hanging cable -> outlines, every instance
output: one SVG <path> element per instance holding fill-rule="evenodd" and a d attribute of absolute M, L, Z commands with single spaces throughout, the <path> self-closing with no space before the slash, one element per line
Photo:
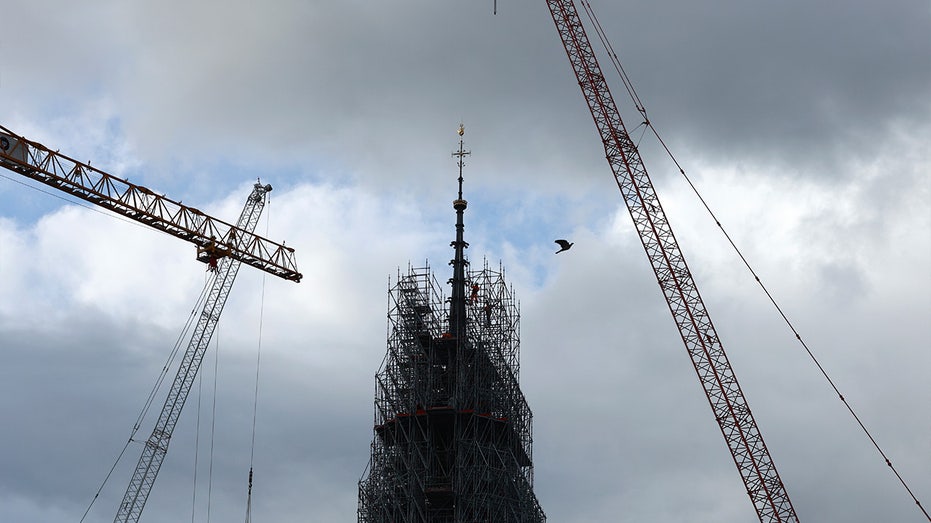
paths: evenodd
<path fill-rule="evenodd" d="M 212 502 L 212 486 L 214 457 L 215 432 L 217 397 L 217 389 L 219 360 L 220 344 L 219 346 L 220 330 L 217 325 L 215 336 L 215 352 L 213 386 L 210 436 L 208 478 L 207 508 L 206 521 L 209 523 L 210 519 Z"/>
<path fill-rule="evenodd" d="M 192 493 L 192 503 L 191 522 L 195 523 L 197 491 L 197 474 L 199 462 L 199 447 L 201 420 L 203 374 L 197 376 L 198 386 L 198 391 L 196 415 L 195 430 L 194 468 L 193 472 Z"/>
<path fill-rule="evenodd" d="M 155 384 L 147 397 L 145 404 L 136 421 L 133 431 L 133 436 L 138 431 L 144 418 L 151 407 L 157 395 L 160 388 L 168 375 L 168 371 L 172 366 L 175 359 L 186 339 L 190 330 L 195 324 L 198 319 L 199 311 L 201 310 L 216 277 L 216 273 L 208 271 L 204 286 L 201 293 L 192 309 L 187 321 L 177 339 L 159 375 Z"/>
<path fill-rule="evenodd" d="M 632 102 L 644 118 L 644 122 L 651 130 L 658 141 L 715 223 L 745 266 L 754 278 L 770 302 L 791 331 L 810 359 L 815 365 L 882 458 L 926 518 L 931 522 L 931 516 L 921 504 L 909 486 L 850 404 L 833 381 L 769 290 L 764 284 L 743 253 L 737 246 L 686 173 L 647 116 L 646 110 L 621 64 L 598 20 L 588 0 L 582 0 L 583 6 L 617 73 L 624 85 Z"/>
<path fill-rule="evenodd" d="M 6 179 L 23 186 L 63 201 L 72 205 L 79 206 L 92 211 L 148 230 L 153 230 L 148 226 L 140 223 L 107 211 L 101 209 L 95 206 L 86 204 L 86 203 L 54 193 L 13 178 L 1 173 L 0 178 Z M 163 231 L 156 229 L 156 231 L 168 234 Z"/>
<path fill-rule="evenodd" d="M 117 465 L 123 456 L 133 439 L 129 438 L 108 472 L 105 478 L 92 499 L 90 503 L 81 518 L 80 522 L 83 522 L 96 501 L 105 485 L 110 478 Z"/>
<path fill-rule="evenodd" d="M 754 278 L 766 296 L 809 357 L 815 365 L 876 450 L 926 518 L 931 522 L 931 516 L 920 503 L 908 484 L 895 467 L 885 452 L 832 379 L 776 300 L 716 216 L 691 180 L 675 159 L 651 124 L 651 128 L 669 156 L 679 169 L 681 174 L 729 243 L 744 265 Z"/>
<path fill-rule="evenodd" d="M 251 507 L 252 497 L 251 499 L 253 480 L 253 469 L 254 468 L 250 467 L 248 478 L 248 490 L 247 499 L 246 514 L 245 523 L 251 523 Z"/>
<path fill-rule="evenodd" d="M 635 90 L 626 72 L 621 65 L 620 61 L 595 14 L 588 0 L 583 0 L 583 8 L 591 23 L 595 29 L 599 39 L 610 58 L 612 65 L 620 78 L 636 108 L 644 117 L 645 123 L 649 123 L 646 117 L 646 110 Z"/>
<path fill-rule="evenodd" d="M 197 491 L 198 484 L 197 479 L 197 474 L 199 466 L 199 447 L 201 423 L 201 417 L 203 393 L 203 374 L 198 374 L 197 378 L 198 384 L 198 394 L 195 435 L 194 470 L 193 477 L 192 500 L 192 523 L 195 522 Z M 211 274 L 216 274 L 212 271 L 208 271 L 207 283 L 205 286 L 205 291 L 212 283 L 213 278 L 208 277 Z M 195 310 L 203 308 L 200 305 Z M 218 352 L 218 346 L 215 350 Z"/>
<path fill-rule="evenodd" d="M 198 313 L 207 297 L 216 273 L 208 273 L 207 281 L 187 321 L 177 339 L 154 385 L 150 391 L 134 424 L 129 437 L 105 477 L 82 516 L 80 523 L 84 521 L 131 443 L 135 442 L 135 436 L 140 429 L 143 421 L 152 405 L 179 351 L 191 328 L 195 323 Z"/>
<path fill-rule="evenodd" d="M 264 304 L 266 276 L 262 275 L 262 287 L 260 303 L 259 328 L 259 334 L 258 347 L 256 361 L 256 368 L 254 394 L 253 401 L 253 413 L 250 456 L 250 465 L 248 477 L 247 503 L 245 523 L 251 523 L 251 508 L 254 464 L 255 444 L 257 421 L 257 408 L 259 381 L 262 341 L 262 335 L 264 315 Z"/>
<path fill-rule="evenodd" d="M 262 280 L 259 317 L 258 342 L 254 388 L 252 430 L 251 437 L 250 460 L 250 466 L 248 476 L 247 499 L 246 508 L 245 523 L 251 523 L 252 491 L 253 483 L 255 444 L 257 420 L 257 408 L 260 370 L 261 354 L 263 335 L 264 313 L 265 293 L 267 277 L 263 273 Z M 270 198 L 266 192 L 266 235 L 268 232 L 270 223 L 271 207 Z"/>

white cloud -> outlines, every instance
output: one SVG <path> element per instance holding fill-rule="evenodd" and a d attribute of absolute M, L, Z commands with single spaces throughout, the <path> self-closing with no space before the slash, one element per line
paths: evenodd
<path fill-rule="evenodd" d="M 283 282 L 243 267 L 219 330 L 218 424 L 214 519 L 242 518 L 260 312 L 262 339 L 254 515 L 273 521 L 354 521 L 356 484 L 368 459 L 375 372 L 384 355 L 387 278 L 427 257 L 443 282 L 452 250 L 455 128 L 461 119 L 467 128 L 466 235 L 473 264 L 502 260 L 522 304 L 522 385 L 535 416 L 536 492 L 551 521 L 747 521 L 753 513 L 637 239 L 543 5 L 530 6 L 461 4 L 277 3 L 275 8 L 257 4 L 97 3 L 18 3 L 0 21 L 0 123 L 67 154 L 161 191 L 229 222 L 237 216 L 255 176 L 275 186 L 260 232 L 295 247 L 303 283 Z M 718 5 L 598 7 L 651 111 L 651 115 L 728 230 L 923 502 L 928 502 L 928 321 L 931 310 L 928 112 L 929 74 L 913 65 L 928 54 L 921 18 L 904 2 L 896 6 L 851 5 L 841 33 L 820 31 L 833 17 L 807 5 L 723 10 Z M 204 280 L 191 245 L 0 180 L 0 353 L 4 357 L 1 387 L 11 452 L 0 453 L 0 519 L 14 521 L 77 520 L 122 444 Z M 823 521 L 911 520 L 918 512 L 680 179 L 645 138 L 643 151 L 669 217 L 800 518 Z M 190 517 L 196 401 L 191 397 L 146 515 L 167 521 Z M 93 510 L 90 522 L 111 519 L 139 449 L 135 444 Z M 205 361 L 202 417 L 210 405 L 215 345 Z M 874 49 L 876 8 L 893 28 Z M 773 28 L 752 42 L 737 40 L 763 21 Z M 554 238 L 575 240 L 573 250 L 554 257 Z M 678 15 L 690 21 L 665 31 Z M 206 509 L 202 482 L 197 513 Z"/>
<path fill-rule="evenodd" d="M 549 238 L 527 248 L 504 247 L 506 268 L 522 302 L 522 374 L 525 392 L 535 413 L 538 493 L 552 519 L 583 521 L 625 507 L 632 519 L 653 514 L 670 489 L 692 492 L 665 513 L 671 521 L 688 509 L 746 519 L 749 507 L 739 492 L 739 483 L 640 248 L 618 209 L 618 220 L 604 220 L 599 228 L 573 230 L 574 249 L 555 257 Z M 260 416 L 268 421 L 257 455 L 272 458 L 273 478 L 262 478 L 293 493 L 297 480 L 311 496 L 329 493 L 320 514 L 353 513 L 355 482 L 367 460 L 374 372 L 383 357 L 387 277 L 419 252 L 428 254 L 441 281 L 453 233 L 452 212 L 442 203 L 438 223 L 414 206 L 410 195 L 377 194 L 362 187 L 301 185 L 272 197 L 266 234 L 296 247 L 304 281 L 293 285 L 243 269 L 220 328 L 222 398 L 232 398 L 235 421 L 249 408 L 261 293 L 265 288 Z M 921 412 L 923 358 L 920 343 L 927 293 L 913 290 L 911 307 L 895 304 L 906 290 L 895 249 L 870 250 L 868 246 L 908 240 L 913 253 L 927 252 L 927 245 L 897 230 L 907 217 L 921 219 L 916 202 L 898 207 L 904 216 L 888 216 L 888 227 L 870 228 L 858 241 L 868 254 L 859 270 L 869 273 L 870 299 L 838 308 L 833 297 L 811 296 L 805 290 L 830 286 L 807 258 L 832 255 L 790 231 L 805 229 L 811 207 L 822 216 L 846 217 L 862 196 L 855 184 L 824 197 L 809 192 L 808 207 L 769 186 L 718 174 L 713 192 L 742 198 L 740 206 L 724 205 L 724 212 L 737 217 L 733 230 L 784 231 L 777 235 L 750 235 L 740 239 L 790 304 L 802 331 L 870 420 L 875 420 L 915 482 L 921 475 L 908 469 L 909 446 L 920 445 L 921 420 L 888 413 L 882 405 L 895 404 L 894 412 Z M 103 464 L 116 452 L 172 338 L 173 323 L 181 322 L 200 287 L 200 267 L 181 242 L 81 208 L 68 207 L 46 217 L 28 230 L 4 221 L 4 274 L 27 277 L 3 279 L 4 290 L 21 298 L 19 310 L 6 306 L 3 325 L 38 324 L 49 301 L 57 296 L 62 304 L 51 318 L 75 326 L 75 314 L 88 315 L 88 325 L 132 326 L 121 330 L 129 339 L 150 330 L 143 345 L 152 362 L 100 359 L 93 344 L 72 347 L 106 367 L 139 380 L 132 394 L 102 375 L 92 392 L 107 430 L 93 435 Z M 791 338 L 720 240 L 697 240 L 715 229 L 696 225 L 707 219 L 687 204 L 688 195 L 674 190 L 667 201 L 703 292 L 782 473 L 800 486 L 788 485 L 801 513 L 824 510 L 806 493 L 809 488 L 833 499 L 833 489 L 863 489 L 889 481 L 882 469 L 869 473 L 871 452 Z M 166 478 L 190 473 L 191 405 L 172 451 L 179 459 L 166 466 Z M 837 487 L 807 484 L 811 447 L 829 449 L 817 470 L 848 469 Z M 246 191 L 240 190 L 202 207 L 219 216 L 235 215 Z M 737 489 L 713 488 L 719 499 L 684 486 L 691 482 L 723 481 Z M 237 479 L 220 476 L 217 496 L 239 500 Z M 173 494 L 159 494 L 151 513 L 179 510 Z M 93 486 L 106 466 L 84 468 L 80 483 Z M 335 473 L 333 458 L 341 465 L 342 488 L 312 472 Z M 54 384 L 41 381 L 15 384 L 33 396 Z M 482 213 L 469 213 L 466 230 L 487 230 Z M 121 392 L 122 414 L 103 407 L 116 390 Z M 484 245 L 469 235 L 474 264 Z M 896 507 L 901 493 L 891 489 L 882 499 Z M 46 399 L 33 398 L 29 410 L 47 409 Z M 66 376 L 72 367 L 59 367 L 52 358 L 53 375 Z M 301 461 L 297 468 L 280 468 L 276 460 Z M 755 213 L 763 207 L 785 208 L 784 213 Z M 42 460 L 38 447 L 21 459 Z M 732 277 L 720 277 L 714 267 L 728 267 Z M 300 508 L 299 496 L 281 503 Z M 249 432 L 247 420 L 231 433 Z M 102 498 L 97 518 L 109 510 Z M 125 473 L 112 479 L 117 491 Z M 166 489 L 183 497 L 184 487 Z M 213 373 L 209 356 L 203 372 Z M 593 511 L 577 511 L 579 501 Z"/>

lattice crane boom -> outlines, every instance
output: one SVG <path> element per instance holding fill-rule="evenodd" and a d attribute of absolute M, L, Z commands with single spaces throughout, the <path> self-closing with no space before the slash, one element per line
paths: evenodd
<path fill-rule="evenodd" d="M 218 263 L 213 281 L 208 283 L 210 289 L 195 328 L 157 422 L 145 445 L 113 523 L 134 522 L 138 521 L 166 454 L 171 437 L 211 339 L 241 263 L 233 257 L 223 257 Z M 265 203 L 265 195 L 272 187 L 257 183 L 249 197 L 237 224 L 237 230 L 253 231 L 258 221 Z"/>
<path fill-rule="evenodd" d="M 287 280 L 299 282 L 303 275 L 297 270 L 293 249 L 212 217 L 194 208 L 155 193 L 149 189 L 116 177 L 16 134 L 0 125 L 0 166 L 47 185 L 194 244 L 198 247 L 198 259 L 205 262 L 227 256 Z"/>
<path fill-rule="evenodd" d="M 606 156 L 660 286 L 727 444 L 761 522 L 798 522 L 796 514 L 726 355 L 645 168 L 638 150 L 626 130 L 579 16 L 573 0 L 546 0 L 552 17 L 604 145 Z"/>

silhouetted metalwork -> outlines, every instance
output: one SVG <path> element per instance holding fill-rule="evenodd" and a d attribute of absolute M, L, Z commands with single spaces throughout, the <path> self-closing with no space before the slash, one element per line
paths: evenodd
<path fill-rule="evenodd" d="M 37 142 L 31 141 L 0 125 L 0 166 L 141 223 L 192 243 L 198 247 L 198 259 L 205 262 L 211 258 L 230 257 L 284 279 L 299 282 L 302 276 L 297 268 L 293 249 L 208 215 L 199 210 L 155 193 L 147 188 L 117 177 L 55 151 Z"/>
<path fill-rule="evenodd" d="M 156 424 L 143 449 L 114 521 L 115 523 L 138 522 L 166 454 L 171 437 L 212 337 L 242 262 L 231 257 L 223 257 L 215 262 L 214 277 L 207 282 L 209 290 L 194 330 Z M 272 186 L 256 183 L 248 199 L 237 224 L 237 230 L 253 231 L 264 208 L 267 193 Z"/>
<path fill-rule="evenodd" d="M 362 523 L 543 522 L 546 518 L 533 492 L 532 414 L 519 387 L 519 311 L 513 291 L 505 282 L 503 268 L 471 270 L 464 255 L 463 216 L 467 203 L 462 198 L 462 157 L 467 154 L 459 144 L 460 194 L 453 204 L 457 217 L 454 259 L 451 296 L 447 300 L 429 267 L 409 268 L 390 288 L 388 352 L 376 377 L 375 424 L 370 463 L 359 485 L 358 521 Z"/>

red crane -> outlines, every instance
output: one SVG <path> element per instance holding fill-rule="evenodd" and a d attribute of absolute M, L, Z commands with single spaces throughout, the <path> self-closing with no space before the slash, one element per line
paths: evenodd
<path fill-rule="evenodd" d="M 798 522 L 797 516 L 741 389 L 657 196 L 637 148 L 626 130 L 584 28 L 573 0 L 547 0 L 547 4 L 579 84 L 603 143 L 607 159 L 678 329 L 735 463 L 761 522 Z"/>

